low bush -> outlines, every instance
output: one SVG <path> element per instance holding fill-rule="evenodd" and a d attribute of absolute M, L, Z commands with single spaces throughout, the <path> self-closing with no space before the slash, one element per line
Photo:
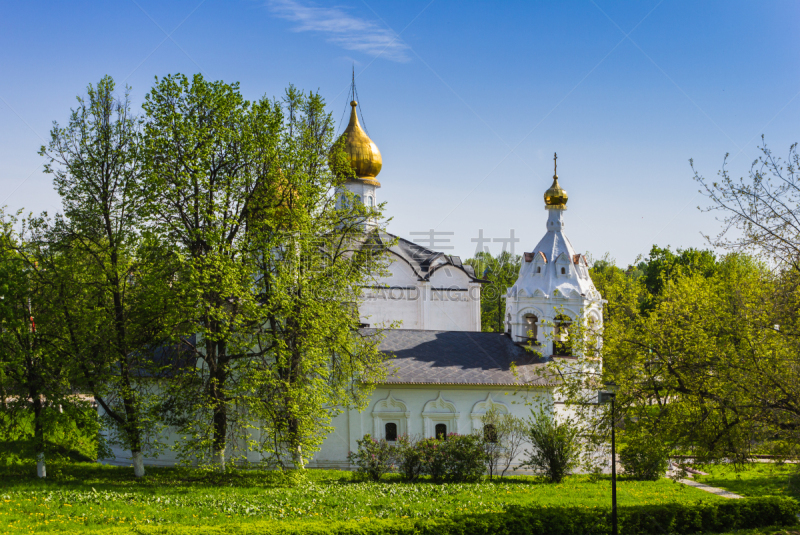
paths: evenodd
<path fill-rule="evenodd" d="M 64 403 L 57 407 L 46 406 L 49 418 L 45 436 L 45 455 L 48 462 L 92 462 L 99 458 L 110 456 L 111 452 L 99 432 L 100 424 L 96 410 L 86 401 L 78 400 L 72 404 Z M 20 463 L 35 464 L 37 456 L 35 452 L 33 436 L 34 428 L 33 416 L 27 410 L 15 415 L 10 412 L 16 408 L 12 405 L 4 406 L 0 403 L 0 464 L 8 465 Z"/>
<path fill-rule="evenodd" d="M 791 526 L 797 524 L 800 505 L 792 499 L 780 497 L 762 497 L 687 504 L 650 505 L 623 508 L 620 520 L 620 532 L 633 535 L 646 535 L 660 533 L 684 534 L 725 532 L 742 529 L 751 529 L 772 526 Z"/>
<path fill-rule="evenodd" d="M 429 475 L 436 482 L 448 481 L 459 482 L 466 482 L 479 480 L 485 473 L 487 457 L 484 450 L 482 438 L 476 435 L 460 435 L 452 433 L 443 439 L 428 438 L 400 448 L 401 466 L 401 471 L 407 480 L 412 481 L 423 474 Z"/>
<path fill-rule="evenodd" d="M 416 444 L 416 448 L 420 455 L 423 473 L 430 476 L 435 481 L 439 482 L 444 480 L 446 475 L 447 465 L 444 454 L 444 450 L 440 447 L 444 441 L 432 438 L 428 438 L 420 441 Z"/>
<path fill-rule="evenodd" d="M 607 535 L 611 533 L 610 508 L 509 506 L 504 512 L 464 515 L 424 520 L 402 519 L 371 519 L 367 521 L 327 522 L 256 522 L 243 524 L 212 526 L 137 526 L 132 532 L 151 535 L 233 534 L 242 535 L 493 535 L 499 533 L 507 535 Z M 651 505 L 619 508 L 619 532 L 628 535 L 645 535 L 710 533 L 775 526 L 792 526 L 797 524 L 798 503 L 788 498 L 770 497 L 685 504 Z"/>
<path fill-rule="evenodd" d="M 795 473 L 789 476 L 788 481 L 788 488 L 789 492 L 796 495 L 800 495 L 800 471 L 796 471 Z"/>
<path fill-rule="evenodd" d="M 487 456 L 483 447 L 483 438 L 475 435 L 463 435 L 451 434 L 444 440 L 440 442 L 440 449 L 445 465 L 445 480 L 463 482 L 476 481 L 480 479 L 486 471 Z"/>
<path fill-rule="evenodd" d="M 551 410 L 542 409 L 537 412 L 532 411 L 532 416 L 529 420 L 528 437 L 533 449 L 529 454 L 528 459 L 523 462 L 521 466 L 528 466 L 536 471 L 544 474 L 551 482 L 558 483 L 578 465 L 580 452 L 577 436 L 579 431 L 578 426 L 568 418 L 557 420 Z"/>
<path fill-rule="evenodd" d="M 631 436 L 626 437 L 626 442 L 619 454 L 619 459 L 626 473 L 639 480 L 647 480 L 654 481 L 664 476 L 669 466 L 669 456 L 671 448 L 654 436 L 643 433 L 637 433 Z"/>
<path fill-rule="evenodd" d="M 523 445 L 527 440 L 527 428 L 524 420 L 513 415 L 500 413 L 496 408 L 491 408 L 481 418 L 482 428 L 483 447 L 486 458 L 487 471 L 490 479 L 496 475 L 504 476 L 513 462 L 522 451 Z"/>
<path fill-rule="evenodd" d="M 357 440 L 358 451 L 348 453 L 348 460 L 357 466 L 357 473 L 373 480 L 378 481 L 382 475 L 395 469 L 395 449 L 385 439 L 375 440 L 367 433 L 361 440 Z"/>
<path fill-rule="evenodd" d="M 446 438 L 440 439 L 431 438 L 418 441 L 406 435 L 399 437 L 395 445 L 391 445 L 385 440 L 377 441 L 367 434 L 358 442 L 358 451 L 349 453 L 348 460 L 356 466 L 358 475 L 378 481 L 383 474 L 398 470 L 406 481 L 416 481 L 422 475 L 429 475 L 436 482 L 450 481 L 457 482 L 478 481 L 486 471 L 487 456 L 484 450 L 483 439 L 476 435 L 466 435 L 450 434 Z"/>
<path fill-rule="evenodd" d="M 397 465 L 399 472 L 406 481 L 411 482 L 416 481 L 425 471 L 422 453 L 418 447 L 417 441 L 412 437 L 408 435 L 403 435 L 398 438 L 396 447 Z"/>

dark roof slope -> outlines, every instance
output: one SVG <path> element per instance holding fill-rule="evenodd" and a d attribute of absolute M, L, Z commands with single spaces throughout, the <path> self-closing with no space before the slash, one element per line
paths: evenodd
<path fill-rule="evenodd" d="M 451 266 L 464 272 L 469 278 L 471 282 L 490 282 L 477 277 L 472 266 L 462 264 L 460 257 L 430 250 L 420 245 L 386 232 L 379 232 L 371 238 L 382 245 L 394 242 L 387 250 L 406 261 L 420 280 L 429 280 L 432 274 L 438 269 L 445 266 Z"/>
<path fill-rule="evenodd" d="M 541 386 L 554 383 L 553 378 L 544 375 L 546 361 L 537 357 L 512 342 L 507 335 L 495 333 L 452 331 L 411 330 L 394 329 L 384 331 L 380 349 L 395 356 L 387 362 L 390 372 L 384 384 L 442 384 L 519 386 L 524 384 Z M 512 362 L 516 367 L 516 375 L 512 370 Z"/>

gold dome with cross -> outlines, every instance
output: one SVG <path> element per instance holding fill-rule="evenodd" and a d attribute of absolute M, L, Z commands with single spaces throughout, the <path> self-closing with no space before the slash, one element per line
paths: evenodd
<path fill-rule="evenodd" d="M 358 103 L 354 100 L 350 102 L 351 110 L 349 124 L 338 140 L 344 139 L 344 149 L 349 157 L 351 167 L 358 179 L 375 186 L 380 187 L 380 183 L 375 179 L 382 169 L 382 159 L 380 151 L 373 141 L 366 134 L 359 123 L 356 110 Z"/>
<path fill-rule="evenodd" d="M 553 182 L 551 186 L 544 194 L 545 208 L 550 209 L 558 209 L 565 210 L 568 199 L 568 193 L 560 185 L 558 181 L 557 168 L 557 154 L 554 152 L 554 171 Z"/>

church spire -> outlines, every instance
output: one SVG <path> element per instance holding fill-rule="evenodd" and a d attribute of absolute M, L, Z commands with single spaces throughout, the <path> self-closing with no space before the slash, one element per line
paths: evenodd
<path fill-rule="evenodd" d="M 558 181 L 557 168 L 557 153 L 554 153 L 554 171 L 553 182 L 550 188 L 544 193 L 545 208 L 549 210 L 566 210 L 566 204 L 568 200 L 568 194 L 560 185 Z"/>
<path fill-rule="evenodd" d="M 358 179 L 380 188 L 380 183 L 375 179 L 382 169 L 382 157 L 378 148 L 363 129 L 358 118 L 354 71 L 353 72 L 351 94 L 353 99 L 350 103 L 351 111 L 348 125 L 339 139 L 344 139 L 344 149 L 350 160 L 350 164 Z"/>

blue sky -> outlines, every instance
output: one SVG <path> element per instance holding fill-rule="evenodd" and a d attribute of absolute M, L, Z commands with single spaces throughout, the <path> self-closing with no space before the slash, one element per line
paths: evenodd
<path fill-rule="evenodd" d="M 131 87 L 137 107 L 156 76 L 179 72 L 239 83 L 246 97 L 279 96 L 288 84 L 322 92 L 337 120 L 343 115 L 353 63 L 366 126 L 384 156 L 379 199 L 388 202 L 391 232 L 413 240 L 412 232 L 452 232 L 449 253 L 472 256 L 480 229 L 487 238 L 519 237 L 515 252 L 532 250 L 546 229 L 542 195 L 551 183 L 553 151 L 559 152 L 559 180 L 570 196 L 566 230 L 575 248 L 597 257 L 609 252 L 621 265 L 631 262 L 655 243 L 675 247 L 703 246 L 702 232 L 713 234 L 720 228 L 713 216 L 696 209 L 705 202 L 692 178 L 689 157 L 707 176 L 714 176 L 727 152 L 733 174 L 746 174 L 763 133 L 771 147 L 783 155 L 800 136 L 800 37 L 800 4 L 795 2 L 585 1 L 563 2 L 394 2 L 343 0 L 332 3 L 291 0 L 120 1 L 4 2 L 0 17 L 0 206 L 56 212 L 59 201 L 36 153 L 54 120 L 65 122 L 76 95 L 106 74 Z M 501 242 L 485 244 L 496 254 Z"/>

